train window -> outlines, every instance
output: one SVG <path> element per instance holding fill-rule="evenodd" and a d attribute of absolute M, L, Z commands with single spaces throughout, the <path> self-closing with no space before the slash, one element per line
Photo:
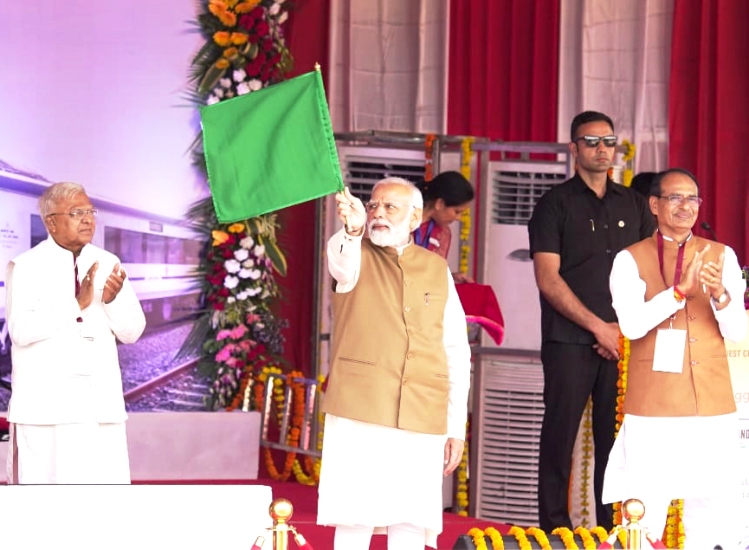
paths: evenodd
<path fill-rule="evenodd" d="M 48 235 L 46 228 L 42 220 L 41 216 L 34 214 L 30 215 L 30 248 L 34 247 L 41 242 L 47 239 Z"/>
<path fill-rule="evenodd" d="M 105 230 L 105 249 L 119 256 L 123 263 L 170 264 L 194 265 L 199 263 L 199 257 L 202 246 L 200 241 L 133 231 L 107 226 Z"/>

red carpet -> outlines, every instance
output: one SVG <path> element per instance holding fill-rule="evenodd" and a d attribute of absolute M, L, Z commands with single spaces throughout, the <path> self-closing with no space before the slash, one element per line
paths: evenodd
<path fill-rule="evenodd" d="M 317 526 L 315 522 L 317 505 L 317 488 L 303 485 L 295 482 L 282 482 L 266 479 L 259 480 L 229 481 L 211 481 L 187 482 L 187 484 L 253 484 L 266 485 L 272 488 L 273 498 L 284 498 L 290 501 L 294 507 L 294 512 L 290 522 L 307 540 L 317 550 L 333 550 L 334 528 Z M 445 512 L 443 519 L 443 531 L 438 540 L 438 550 L 452 550 L 455 543 L 459 536 L 467 533 L 470 528 L 475 527 L 485 528 L 489 526 L 495 526 L 502 534 L 506 533 L 509 527 L 491 522 L 468 518 Z M 369 550 L 387 550 L 386 535 L 375 535 Z M 133 484 L 143 484 L 148 482 L 134 481 Z M 289 548 L 296 548 L 292 541 Z M 183 484 L 180 482 L 168 482 L 176 484 Z"/>

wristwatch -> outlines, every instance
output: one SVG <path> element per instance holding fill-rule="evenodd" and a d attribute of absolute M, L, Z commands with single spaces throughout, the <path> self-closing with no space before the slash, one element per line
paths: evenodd
<path fill-rule="evenodd" d="M 711 296 L 711 300 L 716 304 L 724 304 L 728 299 L 728 293 L 725 289 L 724 292 L 716 299 Z"/>

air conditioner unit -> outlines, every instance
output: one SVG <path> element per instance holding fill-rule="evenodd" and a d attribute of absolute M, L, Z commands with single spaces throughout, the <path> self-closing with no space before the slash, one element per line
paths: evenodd
<path fill-rule="evenodd" d="M 563 182 L 569 177 L 567 161 L 543 161 L 523 159 L 508 159 L 489 162 L 485 178 L 484 227 L 483 282 L 492 286 L 497 296 L 505 322 L 505 330 L 502 348 L 510 350 L 541 350 L 541 333 L 540 304 L 529 249 L 527 225 L 538 199 L 550 188 Z M 484 335 L 482 344 L 488 347 L 496 345 Z"/>
<path fill-rule="evenodd" d="M 498 355 L 496 349 L 495 354 L 483 353 L 477 357 L 474 394 L 473 431 L 474 436 L 471 481 L 471 499 L 473 515 L 478 518 L 519 525 L 536 525 L 538 521 L 537 482 L 539 441 L 544 409 L 543 400 L 543 375 L 540 363 L 529 355 Z"/>

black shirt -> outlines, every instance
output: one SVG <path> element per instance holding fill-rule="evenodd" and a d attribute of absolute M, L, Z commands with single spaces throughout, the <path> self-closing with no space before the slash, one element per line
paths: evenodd
<path fill-rule="evenodd" d="M 616 322 L 609 286 L 609 277 L 615 255 L 624 248 L 652 235 L 656 227 L 655 220 L 644 197 L 640 193 L 607 180 L 605 195 L 600 199 L 578 175 L 547 191 L 537 203 L 528 225 L 531 258 L 536 251 L 560 254 L 560 274 L 572 291 L 588 309 L 606 322 Z M 542 340 L 547 341 L 581 344 L 593 344 L 596 340 L 591 333 L 560 314 L 541 295 L 542 325 Z"/>

